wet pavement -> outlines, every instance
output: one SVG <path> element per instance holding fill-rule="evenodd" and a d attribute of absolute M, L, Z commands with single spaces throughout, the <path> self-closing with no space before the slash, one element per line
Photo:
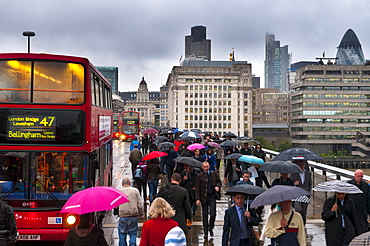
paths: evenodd
<path fill-rule="evenodd" d="M 188 245 L 221 245 L 222 237 L 223 222 L 225 210 L 229 208 L 230 198 L 224 194 L 228 187 L 223 186 L 221 200 L 217 201 L 217 210 L 216 221 L 214 231 L 214 237 L 208 237 L 208 241 L 203 239 L 203 232 L 201 218 L 201 210 L 199 207 L 193 219 L 193 224 L 187 237 L 187 241 Z M 325 197 L 320 197 L 321 193 L 317 198 L 313 199 L 313 204 L 310 204 L 308 214 L 306 229 L 307 233 L 307 245 L 316 246 L 325 245 L 324 224 L 320 217 L 322 203 Z M 123 177 L 132 177 L 130 166 L 128 159 L 130 142 L 127 143 L 116 140 L 114 143 L 114 149 L 113 153 L 114 157 L 113 180 L 113 186 L 119 189 L 121 188 L 121 181 Z M 118 245 L 118 231 L 117 229 L 118 217 L 109 212 L 103 222 L 103 229 L 105 233 L 105 236 L 109 245 Z M 139 221 L 139 230 L 137 238 L 137 245 L 139 245 L 141 234 L 142 223 L 146 221 L 146 219 Z M 263 219 L 264 223 L 267 217 L 268 209 L 267 205 L 264 210 Z M 265 242 L 262 245 L 266 246 L 270 244 L 270 239 L 266 238 Z M 255 227 L 255 231 L 261 229 L 262 225 L 259 227 Z M 149 206 L 147 203 L 144 210 L 147 211 Z M 275 178 L 270 175 L 270 179 Z"/>

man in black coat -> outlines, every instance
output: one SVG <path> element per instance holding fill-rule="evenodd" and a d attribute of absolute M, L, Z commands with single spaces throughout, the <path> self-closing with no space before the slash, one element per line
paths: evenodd
<path fill-rule="evenodd" d="M 251 208 L 251 211 L 246 211 L 244 204 L 245 200 L 245 194 L 238 194 L 238 193 L 234 195 L 234 199 L 235 205 L 231 207 L 225 211 L 223 231 L 222 238 L 222 246 L 228 246 L 229 240 L 230 238 L 230 245 L 252 245 L 253 232 L 253 226 L 257 226 L 259 223 L 259 219 L 257 218 L 255 210 Z M 231 228 L 231 234 L 229 233 Z"/>
<path fill-rule="evenodd" d="M 168 184 L 163 186 L 157 195 L 157 197 L 161 197 L 165 199 L 174 209 L 177 213 L 171 218 L 178 223 L 180 227 L 186 235 L 188 232 L 186 220 L 188 219 L 191 220 L 191 209 L 187 190 L 179 185 L 181 178 L 180 174 L 174 173 L 171 177 L 171 183 L 169 186 Z"/>
<path fill-rule="evenodd" d="M 325 230 L 326 246 L 335 246 L 348 245 L 355 236 L 359 235 L 359 231 L 360 231 L 353 201 L 349 198 L 344 193 L 340 193 L 336 192 L 334 196 L 327 199 L 324 203 L 322 214 L 322 218 L 325 222 Z"/>
<path fill-rule="evenodd" d="M 370 214 L 370 192 L 369 185 L 364 181 L 363 180 L 364 172 L 359 169 L 355 171 L 354 178 L 351 180 L 347 182 L 358 187 L 363 193 L 351 194 L 347 196 L 352 199 L 354 203 L 358 218 L 358 222 L 360 227 L 360 234 L 368 231 L 368 228 L 367 215 Z"/>
<path fill-rule="evenodd" d="M 217 173 L 213 171 L 209 171 L 209 163 L 205 161 L 202 164 L 202 168 L 203 172 L 202 172 L 197 175 L 195 189 L 195 197 L 197 206 L 202 206 L 202 217 L 204 233 L 204 239 L 208 239 L 208 229 L 211 236 L 214 236 L 213 230 L 215 222 L 216 216 L 216 199 L 220 199 L 220 192 L 222 183 Z M 209 209 L 210 220 L 208 224 L 208 210 Z"/>
<path fill-rule="evenodd" d="M 175 163 L 174 159 L 179 156 L 178 151 L 177 153 L 174 149 L 174 147 L 170 147 L 168 151 L 165 152 L 169 155 L 162 157 L 162 160 L 165 165 L 165 168 L 167 172 L 167 176 L 169 183 L 171 180 L 172 174 L 173 174 L 176 163 Z"/>

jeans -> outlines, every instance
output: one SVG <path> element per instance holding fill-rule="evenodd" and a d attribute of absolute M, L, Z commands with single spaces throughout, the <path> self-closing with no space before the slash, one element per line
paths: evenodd
<path fill-rule="evenodd" d="M 136 240 L 138 228 L 138 218 L 136 217 L 120 217 L 119 220 L 118 228 L 119 240 L 119 246 L 126 246 L 128 245 L 126 239 L 128 234 L 130 237 L 129 242 L 129 246 L 136 246 Z"/>
<path fill-rule="evenodd" d="M 157 193 L 157 191 L 159 180 L 148 180 L 149 194 L 149 199 L 150 203 L 152 203 Z"/>

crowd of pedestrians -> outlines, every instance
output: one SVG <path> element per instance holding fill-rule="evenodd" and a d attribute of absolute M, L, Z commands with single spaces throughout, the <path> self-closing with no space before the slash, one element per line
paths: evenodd
<path fill-rule="evenodd" d="M 146 161 L 134 159 L 131 166 L 136 188 L 140 190 L 146 190 L 146 184 L 149 189 L 149 195 L 140 192 L 142 203 L 150 206 L 148 221 L 144 223 L 140 245 L 162 245 L 174 239 L 170 239 L 170 235 L 176 238 L 178 245 L 186 245 L 186 237 L 196 210 L 201 209 L 204 238 L 213 237 L 216 215 L 216 200 L 220 199 L 222 184 L 231 187 L 241 185 L 254 185 L 268 189 L 277 185 L 282 185 L 300 187 L 310 193 L 313 187 L 312 178 L 306 160 L 297 160 L 292 162 L 300 168 L 301 173 L 280 173 L 280 177 L 269 183 L 264 171 L 259 170 L 260 165 L 248 164 L 239 161 L 235 158 L 224 158 L 235 153 L 243 155 L 252 155 L 266 161 L 266 156 L 260 144 L 252 146 L 247 142 L 239 146 L 232 146 L 224 147 L 210 143 L 220 143 L 230 139 L 220 140 L 218 136 L 208 135 L 201 139 L 183 140 L 176 134 L 165 139 L 166 145 L 156 140 L 158 135 L 150 134 L 142 136 L 142 141 L 133 143 L 130 155 L 140 156 L 137 150 L 141 151 L 142 157 L 154 151 L 160 151 L 166 153 L 164 157 L 151 159 Z M 230 208 L 225 211 L 222 241 L 222 245 L 259 245 L 258 240 L 265 240 L 271 237 L 271 245 L 306 245 L 306 232 L 305 228 L 308 202 L 286 200 L 273 205 L 260 238 L 252 228 L 262 222 L 261 215 L 263 207 L 251 208 L 249 201 L 244 193 L 234 193 L 231 199 Z M 322 214 L 326 227 L 326 237 L 327 245 L 347 245 L 354 237 L 367 230 L 367 216 L 370 212 L 369 187 L 362 179 L 364 173 L 357 169 L 354 179 L 350 182 L 364 191 L 360 194 L 350 195 L 339 193 L 325 201 Z M 186 157 L 199 161 L 201 166 L 193 165 L 176 161 L 177 157 Z M 125 236 L 120 236 L 120 245 L 128 245 L 122 240 L 126 241 Z M 199 148 L 192 149 L 188 146 L 196 143 L 201 144 Z M 156 230 L 163 224 L 167 224 L 160 233 Z M 220 168 L 224 168 L 223 177 L 220 177 Z M 136 171 L 141 168 L 140 180 Z M 331 236 L 335 233 L 340 236 Z M 145 169 L 141 167 L 144 163 Z"/>

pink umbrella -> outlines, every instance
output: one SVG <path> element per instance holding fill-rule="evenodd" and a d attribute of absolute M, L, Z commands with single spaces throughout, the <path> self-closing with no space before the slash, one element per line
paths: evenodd
<path fill-rule="evenodd" d="M 201 149 L 205 148 L 205 146 L 201 144 L 197 143 L 196 143 L 189 145 L 187 148 L 187 149 L 192 151 L 196 149 Z"/>
<path fill-rule="evenodd" d="M 145 129 L 143 132 L 143 134 L 154 134 L 158 133 L 158 130 L 157 130 L 153 128 L 147 128 L 149 129 Z"/>
<path fill-rule="evenodd" d="M 100 211 L 110 210 L 120 205 L 129 201 L 126 195 L 117 189 L 112 187 L 101 186 L 97 186 L 82 190 L 78 192 L 71 196 L 62 208 L 61 213 L 65 213 L 84 214 L 93 212 Z"/>
<path fill-rule="evenodd" d="M 221 147 L 218 143 L 212 142 L 208 142 L 207 144 L 212 147 L 219 148 Z"/>

